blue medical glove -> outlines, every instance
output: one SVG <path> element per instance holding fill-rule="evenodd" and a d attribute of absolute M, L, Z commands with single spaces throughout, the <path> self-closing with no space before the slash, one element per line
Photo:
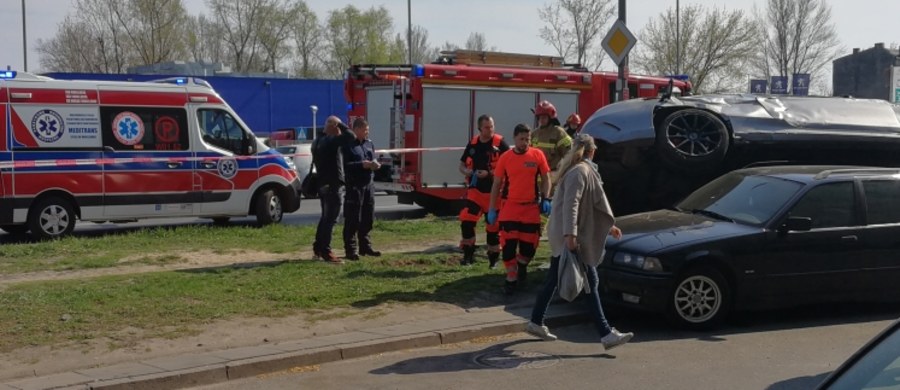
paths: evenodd
<path fill-rule="evenodd" d="M 474 170 L 473 173 L 471 176 L 471 178 L 469 186 L 473 188 L 477 186 L 477 181 L 478 179 L 477 174 L 474 173 Z"/>
<path fill-rule="evenodd" d="M 544 215 L 549 215 L 551 211 L 551 200 L 546 198 L 543 198 L 540 203 L 540 207 L 541 213 L 546 214 Z"/>
<path fill-rule="evenodd" d="M 488 225 L 492 225 L 497 221 L 498 215 L 498 211 L 495 209 L 490 209 L 486 215 L 486 221 Z"/>

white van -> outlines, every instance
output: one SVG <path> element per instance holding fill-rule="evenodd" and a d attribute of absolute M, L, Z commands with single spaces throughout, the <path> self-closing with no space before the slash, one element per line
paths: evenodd
<path fill-rule="evenodd" d="M 71 233 L 77 219 L 85 221 L 130 221 L 146 218 L 177 217 L 209 217 L 220 223 L 231 217 L 255 215 L 259 224 L 280 223 L 284 213 L 299 209 L 299 181 L 293 162 L 261 143 L 219 95 L 202 79 L 178 78 L 147 82 L 66 81 L 11 71 L 0 71 L 0 229 L 18 234 L 29 230 L 37 238 L 55 238 Z"/>

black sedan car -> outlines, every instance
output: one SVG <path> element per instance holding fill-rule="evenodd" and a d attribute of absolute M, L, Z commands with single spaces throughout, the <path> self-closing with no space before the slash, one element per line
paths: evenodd
<path fill-rule="evenodd" d="M 614 211 L 626 213 L 649 210 L 669 206 L 706 182 L 724 173 L 755 162 L 776 160 L 792 164 L 839 164 L 889 166 L 900 166 L 900 155 L 894 152 L 900 145 L 900 106 L 882 100 L 833 97 L 800 97 L 715 94 L 683 97 L 672 96 L 659 99 L 634 99 L 602 107 L 585 122 L 581 132 L 594 136 L 601 148 L 596 156 L 606 183 Z"/>
<path fill-rule="evenodd" d="M 616 223 L 625 234 L 620 240 L 608 240 L 604 260 L 600 267 L 602 293 L 605 301 L 662 313 L 675 324 L 686 328 L 705 329 L 718 326 L 732 310 L 769 308 L 830 301 L 895 300 L 900 297 L 900 201 L 900 169 L 839 166 L 775 166 L 737 170 L 719 177 L 696 191 L 672 208 L 619 217 Z"/>

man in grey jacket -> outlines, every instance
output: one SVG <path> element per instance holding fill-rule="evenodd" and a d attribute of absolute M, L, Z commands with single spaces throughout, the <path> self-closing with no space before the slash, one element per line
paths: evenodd
<path fill-rule="evenodd" d="M 556 194 L 552 203 L 548 233 L 552 256 L 550 269 L 535 303 L 531 320 L 526 326 L 526 332 L 548 341 L 557 339 L 543 323 L 547 307 L 558 286 L 558 277 L 560 258 L 564 251 L 574 251 L 585 269 L 591 296 L 586 302 L 595 321 L 604 348 L 608 350 L 628 342 L 633 337 L 633 333 L 623 333 L 609 326 L 602 308 L 598 288 L 599 281 L 596 268 L 602 260 L 607 235 L 611 235 L 617 239 L 621 238 L 622 232 L 615 224 L 615 220 L 602 186 L 602 180 L 592 160 L 596 149 L 592 136 L 582 134 L 575 137 L 572 148 L 561 161 L 557 176 L 553 181 L 557 183 Z"/>

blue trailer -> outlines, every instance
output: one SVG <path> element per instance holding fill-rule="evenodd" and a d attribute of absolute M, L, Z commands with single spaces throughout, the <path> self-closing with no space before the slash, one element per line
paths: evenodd
<path fill-rule="evenodd" d="M 321 80 L 251 77 L 201 76 L 217 91 L 257 135 L 264 136 L 275 130 L 284 128 L 313 126 L 314 114 L 309 106 L 317 106 L 318 110 L 315 115 L 316 127 L 320 129 L 329 115 L 336 115 L 346 120 L 348 109 L 343 90 L 344 86 L 343 80 Z M 181 76 L 176 75 L 99 74 L 84 73 L 48 73 L 44 75 L 57 79 L 72 80 L 145 81 Z"/>

